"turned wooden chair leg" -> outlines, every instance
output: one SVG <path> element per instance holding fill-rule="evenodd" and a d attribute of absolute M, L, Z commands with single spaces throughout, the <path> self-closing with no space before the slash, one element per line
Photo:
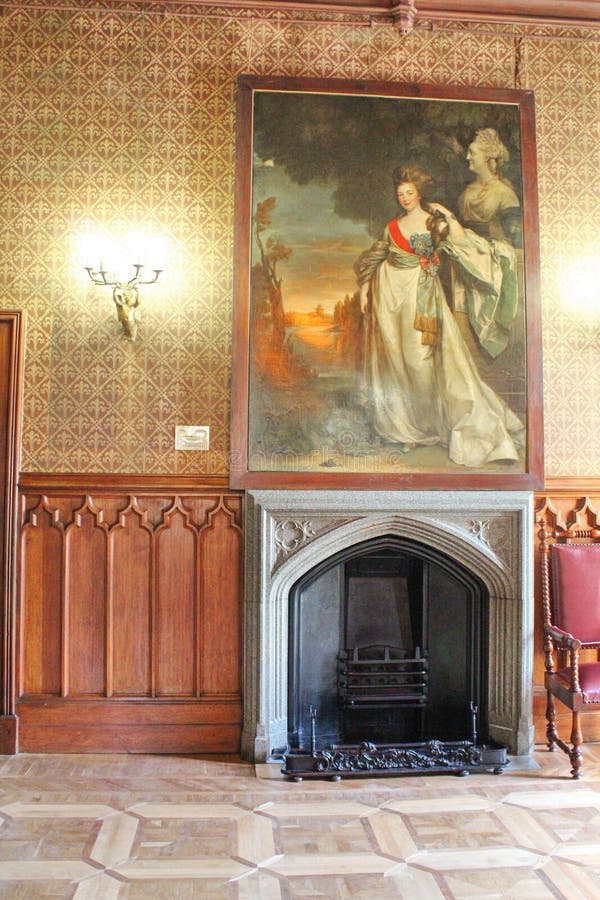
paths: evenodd
<path fill-rule="evenodd" d="M 547 703 L 546 712 L 547 726 L 546 733 L 548 750 L 552 752 L 556 750 L 556 742 L 558 738 L 558 734 L 555 723 L 556 713 L 552 695 L 547 691 Z"/>
<path fill-rule="evenodd" d="M 569 756 L 572 765 L 571 774 L 574 779 L 578 779 L 583 775 L 582 762 L 582 751 L 581 746 L 583 742 L 582 732 L 580 727 L 579 712 L 573 712 L 572 721 L 571 743 L 572 747 Z"/>

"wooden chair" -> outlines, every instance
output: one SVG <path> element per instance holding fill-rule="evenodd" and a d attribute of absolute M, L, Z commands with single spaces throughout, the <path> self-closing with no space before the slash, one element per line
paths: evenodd
<path fill-rule="evenodd" d="M 600 529 L 594 528 L 586 530 L 573 527 L 548 529 L 545 521 L 539 520 L 539 526 L 542 595 L 544 618 L 545 686 L 547 694 L 547 706 L 546 713 L 548 750 L 553 751 L 557 746 L 569 756 L 571 764 L 571 776 L 576 779 L 582 776 L 582 748 L 583 738 L 580 723 L 580 713 L 600 710 L 600 663 L 597 652 L 600 648 Z M 557 732 L 554 697 L 572 711 L 570 743 L 561 740 Z"/>

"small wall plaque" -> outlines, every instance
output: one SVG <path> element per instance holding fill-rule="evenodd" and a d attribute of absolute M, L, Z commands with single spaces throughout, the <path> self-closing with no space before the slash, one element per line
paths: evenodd
<path fill-rule="evenodd" d="M 209 450 L 209 438 L 210 430 L 209 426 L 180 425 L 175 427 L 175 450 L 196 450 L 205 451 Z"/>

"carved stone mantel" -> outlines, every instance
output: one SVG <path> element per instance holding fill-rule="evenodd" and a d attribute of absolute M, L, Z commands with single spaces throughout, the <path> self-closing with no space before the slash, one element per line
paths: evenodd
<path fill-rule="evenodd" d="M 341 550 L 387 534 L 412 539 L 457 559 L 486 585 L 489 595 L 489 710 L 490 736 L 518 754 L 530 754 L 533 747 L 532 689 L 533 628 L 533 494 L 526 492 L 427 491 L 252 491 L 247 493 L 245 611 L 245 718 L 242 742 L 244 757 L 258 761 L 270 759 L 272 751 L 287 745 L 287 679 L 288 601 L 290 589 L 308 571 Z"/>

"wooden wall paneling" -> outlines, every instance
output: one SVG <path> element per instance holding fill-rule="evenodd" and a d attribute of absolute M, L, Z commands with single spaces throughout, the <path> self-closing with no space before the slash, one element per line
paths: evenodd
<path fill-rule="evenodd" d="M 36 694 L 58 695 L 62 694 L 63 572 L 63 526 L 56 513 L 49 507 L 47 498 L 42 497 L 37 507 L 31 511 L 21 531 L 21 576 L 20 619 L 19 626 L 21 638 L 20 654 L 21 660 L 19 694 L 31 695 Z"/>
<path fill-rule="evenodd" d="M 200 581 L 199 592 L 202 602 L 201 638 L 200 643 L 201 689 L 207 693 L 236 693 L 240 691 L 240 668 L 238 664 L 241 654 L 241 622 L 238 614 L 239 600 L 238 592 L 241 579 L 242 547 L 242 532 L 235 522 L 235 514 L 221 502 L 216 510 L 208 514 L 208 524 L 200 530 Z M 225 568 L 219 564 L 222 559 L 228 559 L 228 564 Z"/>
<path fill-rule="evenodd" d="M 17 549 L 17 478 L 20 459 L 21 439 L 22 399 L 25 316 L 22 311 L 0 311 L 0 754 L 16 752 L 18 739 L 15 709 L 16 689 L 16 567 Z"/>
<path fill-rule="evenodd" d="M 241 651 L 242 495 L 210 488 L 168 492 L 169 478 L 162 479 L 162 489 L 142 480 L 128 491 L 121 475 L 112 489 L 108 479 L 92 490 L 91 481 L 59 478 L 53 491 L 51 476 L 22 478 L 21 494 L 20 641 L 20 691 L 17 705 L 21 748 L 28 751 L 238 753 L 241 727 Z"/>
<path fill-rule="evenodd" d="M 118 517 L 118 522 L 110 528 L 108 549 L 109 595 L 107 629 L 107 696 L 151 696 L 153 687 L 152 680 L 152 626 L 154 605 L 152 591 L 153 542 L 152 529 L 148 522 L 147 511 L 140 508 L 135 498 Z M 131 635 L 135 633 L 137 640 L 131 641 Z"/>
<path fill-rule="evenodd" d="M 158 528 L 155 535 L 156 549 L 156 696 L 197 696 L 199 692 L 197 658 L 198 613 L 195 587 L 196 579 L 196 533 L 188 513 L 180 507 L 179 503 L 164 515 L 164 524 Z"/>
<path fill-rule="evenodd" d="M 65 575 L 63 648 L 64 652 L 64 692 L 66 696 L 106 695 L 106 638 L 107 602 L 106 579 L 107 553 L 107 535 L 102 519 L 102 513 L 95 508 L 91 498 L 87 498 L 83 507 L 76 511 L 73 522 L 65 529 Z"/>

